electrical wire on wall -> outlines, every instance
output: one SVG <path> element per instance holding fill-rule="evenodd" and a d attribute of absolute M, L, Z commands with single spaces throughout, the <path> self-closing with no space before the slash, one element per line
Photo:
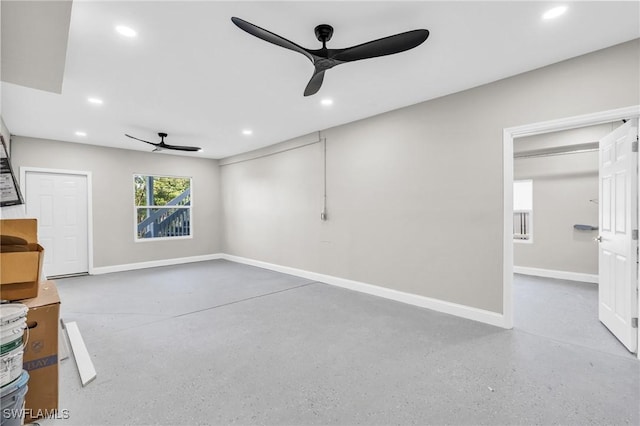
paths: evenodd
<path fill-rule="evenodd" d="M 219 161 L 220 167 L 224 167 L 268 157 L 295 150 L 322 142 L 322 156 L 323 194 L 322 209 L 320 215 L 321 221 L 328 221 L 327 204 L 327 142 L 326 137 L 322 138 L 322 131 L 318 131 L 318 136 L 317 140 L 308 142 L 303 142 L 292 146 L 290 143 L 282 144 L 274 150 L 266 153 L 263 148 L 246 154 L 240 154 L 232 159 Z"/>
<path fill-rule="evenodd" d="M 318 131 L 318 138 L 323 144 L 323 205 L 320 217 L 322 221 L 327 221 L 327 146 L 326 137 L 322 139 L 321 131 Z"/>

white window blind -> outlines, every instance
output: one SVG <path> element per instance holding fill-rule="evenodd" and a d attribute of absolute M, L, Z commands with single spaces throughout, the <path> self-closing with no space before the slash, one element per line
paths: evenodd
<path fill-rule="evenodd" d="M 518 181 L 514 181 L 514 194 L 513 198 L 514 202 L 513 211 L 514 211 L 513 226 L 514 240 L 523 241 L 531 241 L 532 235 L 533 194 L 533 184 L 532 180 L 522 180 Z"/>

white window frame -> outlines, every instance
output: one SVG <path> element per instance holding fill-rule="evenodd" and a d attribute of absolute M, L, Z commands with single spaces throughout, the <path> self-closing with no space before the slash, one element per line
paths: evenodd
<path fill-rule="evenodd" d="M 170 241 L 192 239 L 194 234 L 193 211 L 194 192 L 193 185 L 193 178 L 190 176 L 179 176 L 162 174 L 142 173 L 134 173 L 132 176 L 132 197 L 133 211 L 133 230 L 134 242 L 139 243 L 144 243 L 162 241 Z M 190 206 L 172 206 L 168 207 L 164 206 L 136 206 L 135 180 L 136 176 L 152 176 L 156 178 L 170 178 L 189 179 L 190 197 Z M 175 208 L 188 209 L 189 213 L 189 235 L 165 237 L 141 238 L 138 237 L 138 232 L 137 213 L 139 208 Z"/>
<path fill-rule="evenodd" d="M 514 223 L 514 230 L 516 225 L 515 218 L 516 214 L 526 213 L 528 214 L 527 233 L 528 238 L 517 238 L 513 234 L 513 242 L 517 243 L 526 244 L 532 244 L 533 242 L 534 229 L 533 225 L 534 221 L 533 204 L 533 179 L 519 179 L 514 181 L 514 189 L 517 182 L 531 182 L 531 209 L 513 209 Z"/>

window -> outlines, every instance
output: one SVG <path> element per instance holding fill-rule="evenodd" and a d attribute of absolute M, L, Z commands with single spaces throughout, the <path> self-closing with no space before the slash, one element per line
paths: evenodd
<path fill-rule="evenodd" d="M 180 238 L 191 237 L 192 233 L 191 226 L 191 178 L 185 177 L 151 176 L 135 174 L 134 179 L 134 205 L 136 222 L 135 227 L 135 241 L 141 241 L 155 239 Z"/>
<path fill-rule="evenodd" d="M 513 230 L 513 237 L 515 241 L 532 242 L 532 180 L 522 180 L 518 181 L 514 181 L 514 195 L 513 199 L 514 203 L 513 209 L 514 213 Z"/>

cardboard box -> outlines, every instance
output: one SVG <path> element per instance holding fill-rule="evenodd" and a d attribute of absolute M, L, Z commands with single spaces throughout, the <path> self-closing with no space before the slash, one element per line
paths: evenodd
<path fill-rule="evenodd" d="M 29 308 L 27 315 L 27 324 L 29 333 L 27 345 L 24 353 L 23 368 L 29 372 L 28 390 L 25 401 L 25 411 L 27 420 L 44 416 L 58 408 L 58 340 L 60 301 L 54 281 L 45 281 L 39 285 L 38 297 L 19 301 Z"/>
<path fill-rule="evenodd" d="M 38 293 L 38 285 L 40 281 L 45 249 L 37 243 L 37 219 L 1 219 L 0 224 L 0 299 L 7 300 L 17 300 L 36 297 Z"/>

